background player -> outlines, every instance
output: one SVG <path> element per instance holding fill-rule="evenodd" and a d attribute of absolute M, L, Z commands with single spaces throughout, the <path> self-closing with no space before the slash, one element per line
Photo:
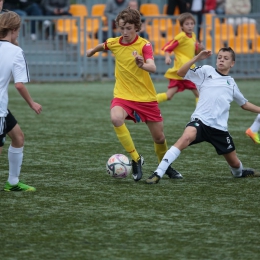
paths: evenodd
<path fill-rule="evenodd" d="M 168 89 L 166 93 L 157 93 L 157 99 L 158 103 L 160 103 L 172 99 L 175 93 L 185 91 L 183 90 L 187 89 L 191 90 L 195 96 L 197 104 L 199 94 L 194 83 L 188 80 L 184 79 L 177 75 L 177 72 L 180 67 L 192 58 L 194 57 L 195 53 L 198 53 L 202 48 L 203 50 L 203 45 L 197 42 L 195 32 L 194 34 L 195 19 L 192 14 L 188 13 L 182 13 L 178 18 L 182 31 L 182 32 L 176 35 L 173 40 L 167 43 L 163 48 L 165 55 L 165 64 L 170 65 L 172 61 L 170 56 L 173 51 L 174 53 L 174 66 L 166 71 L 165 76 L 169 81 Z M 196 67 L 193 63 L 191 67 Z"/>

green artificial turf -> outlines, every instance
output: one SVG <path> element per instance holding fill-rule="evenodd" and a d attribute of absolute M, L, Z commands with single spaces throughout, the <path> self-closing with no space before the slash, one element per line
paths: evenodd
<path fill-rule="evenodd" d="M 260 259 L 260 247 L 259 242 L 260 226 L 259 193 L 260 179 L 256 178 L 240 179 L 233 178 L 223 157 L 217 155 L 213 147 L 206 143 L 188 147 L 174 163 L 173 167 L 183 174 L 184 180 L 169 180 L 166 175 L 157 185 L 146 185 L 145 180 L 157 166 L 152 139 L 145 124 L 127 123 L 137 149 L 145 157 L 144 174 L 143 179 L 136 183 L 131 176 L 121 180 L 110 178 L 106 172 L 105 165 L 108 158 L 114 153 L 122 153 L 127 155 L 117 139 L 110 121 L 109 108 L 113 90 L 113 82 L 96 82 L 92 83 L 67 83 L 26 84 L 34 100 L 44 105 L 42 115 L 36 115 L 27 105 L 19 95 L 11 83 L 9 93 L 9 107 L 17 119 L 25 135 L 24 159 L 21 177 L 25 182 L 37 188 L 35 193 L 0 192 L 1 211 L 0 216 L 0 260 L 23 259 L 112 259 L 156 260 L 175 259 L 213 259 L 242 260 Z M 241 109 L 237 104 L 233 102 L 230 113 L 229 130 L 234 139 L 239 157 L 245 167 L 254 167 L 260 169 L 259 156 L 260 146 L 255 144 L 245 135 L 245 131 L 252 123 L 257 115 Z M 195 98 L 189 90 L 176 95 L 172 101 L 160 104 L 168 145 L 172 145 L 180 136 L 195 107 Z M 240 89 L 251 102 L 260 105 L 259 99 L 260 81 L 237 81 Z M 10 142 L 8 138 L 0 158 L 1 164 L 0 183 L 3 187 L 8 175 L 7 150 Z M 167 82 L 154 82 L 158 92 L 166 91 Z"/>

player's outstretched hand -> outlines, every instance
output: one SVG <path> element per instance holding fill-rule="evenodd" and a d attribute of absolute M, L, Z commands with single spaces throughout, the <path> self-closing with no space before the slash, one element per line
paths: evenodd
<path fill-rule="evenodd" d="M 204 50 L 200 52 L 197 56 L 197 60 L 202 60 L 206 59 L 212 55 L 212 54 L 211 50 Z"/>
<path fill-rule="evenodd" d="M 170 65 L 172 61 L 170 57 L 166 57 L 165 60 L 165 64 Z"/>
<path fill-rule="evenodd" d="M 86 56 L 89 57 L 93 56 L 95 53 L 94 51 L 93 53 L 93 49 L 88 49 L 86 52 Z"/>
<path fill-rule="evenodd" d="M 31 108 L 38 114 L 40 114 L 42 110 L 42 106 L 39 104 L 35 102 L 34 101 L 31 105 Z"/>

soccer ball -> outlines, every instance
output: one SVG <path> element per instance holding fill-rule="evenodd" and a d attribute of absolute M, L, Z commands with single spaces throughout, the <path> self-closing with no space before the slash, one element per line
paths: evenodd
<path fill-rule="evenodd" d="M 108 160 L 106 166 L 107 173 L 112 177 L 117 178 L 125 178 L 131 173 L 132 169 L 132 164 L 128 157 L 122 154 L 113 154 Z"/>

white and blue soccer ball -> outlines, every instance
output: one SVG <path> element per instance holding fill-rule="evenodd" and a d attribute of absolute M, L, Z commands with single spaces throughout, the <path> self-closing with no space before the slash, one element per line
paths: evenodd
<path fill-rule="evenodd" d="M 116 178 L 126 178 L 132 171 L 132 164 L 128 157 L 122 154 L 113 154 L 108 160 L 106 164 L 106 168 L 107 172 L 111 177 Z"/>

